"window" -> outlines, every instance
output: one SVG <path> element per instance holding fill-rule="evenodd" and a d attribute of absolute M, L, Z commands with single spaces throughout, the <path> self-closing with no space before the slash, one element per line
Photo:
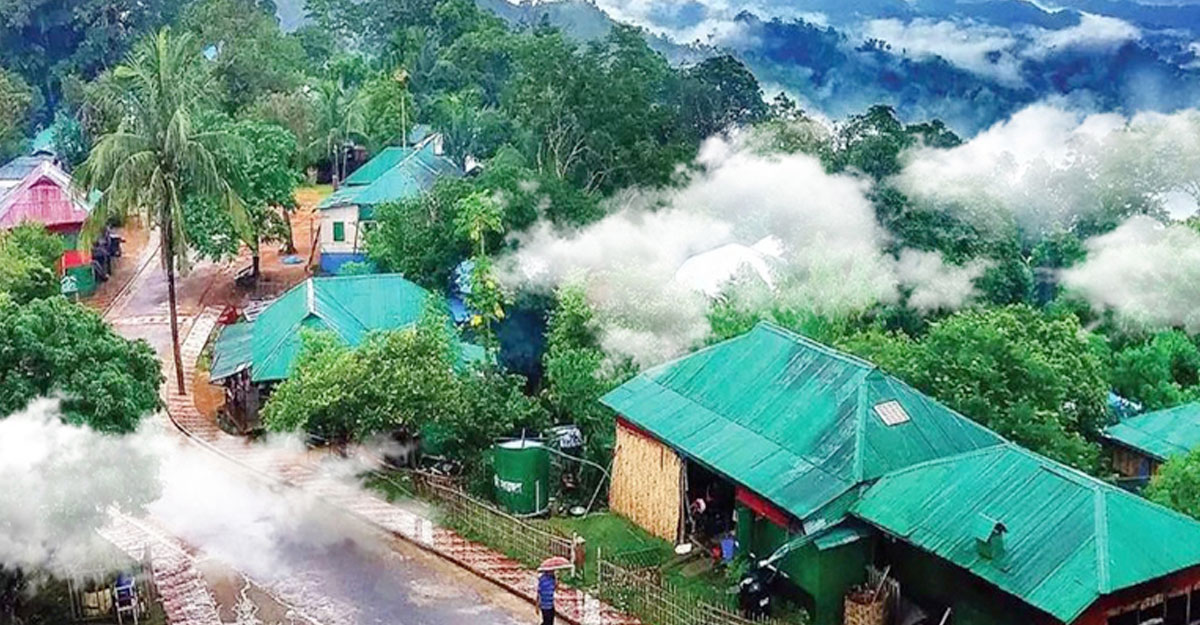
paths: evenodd
<path fill-rule="evenodd" d="M 1187 621 L 1188 598 L 1188 594 L 1184 593 L 1168 598 L 1166 602 L 1164 621 L 1164 625 L 1185 625 Z"/>
<path fill-rule="evenodd" d="M 332 228 L 333 240 L 336 242 L 345 242 L 345 223 L 340 221 L 337 222 L 333 222 Z"/>
<path fill-rule="evenodd" d="M 874 410 L 880 419 L 888 426 L 895 426 L 909 421 L 910 417 L 898 401 L 892 400 L 874 405 Z"/>

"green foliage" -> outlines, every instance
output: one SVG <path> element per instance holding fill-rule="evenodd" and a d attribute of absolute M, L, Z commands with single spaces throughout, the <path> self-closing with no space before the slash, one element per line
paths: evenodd
<path fill-rule="evenodd" d="M 21 304 L 40 298 L 52 297 L 58 294 L 60 289 L 56 266 L 64 250 L 63 240 L 40 225 L 23 224 L 7 232 L 0 232 L 0 294 L 6 294 L 12 301 Z"/>
<path fill-rule="evenodd" d="M 1113 354 L 1112 384 L 1115 391 L 1122 396 L 1141 403 L 1146 410 L 1156 410 L 1173 406 L 1200 398 L 1200 350 L 1192 340 L 1180 330 L 1157 333 L 1147 343 L 1131 346 Z"/>
<path fill-rule="evenodd" d="M 353 440 L 364 440 L 375 434 L 401 428 L 418 429 L 423 422 L 444 420 L 455 403 L 456 381 L 452 343 L 444 318 L 436 314 L 427 316 L 414 328 L 372 334 L 356 349 L 347 348 L 333 335 L 325 333 L 306 333 L 297 371 L 273 391 L 263 413 L 264 424 L 271 431 L 303 431 L 329 443 L 343 443 Z"/>
<path fill-rule="evenodd" d="M 1087 471 L 1097 472 L 1098 450 L 1093 442 L 1106 421 L 1107 372 L 1102 348 L 1086 337 L 1074 316 L 1050 317 L 1024 305 L 961 312 L 933 324 L 921 340 L 875 331 L 862 333 L 840 340 L 840 346 L 866 358 L 933 397 L 1017 443 L 1055 459 Z"/>
<path fill-rule="evenodd" d="M 1144 495 L 1150 500 L 1200 520 L 1200 447 L 1188 453 L 1171 457 L 1162 465 L 1145 490 Z"/>
<path fill-rule="evenodd" d="M 267 428 L 273 431 L 301 431 L 332 444 L 366 439 L 374 435 L 401 429 L 424 432 L 433 446 L 475 468 L 484 452 L 496 438 L 523 427 L 542 428 L 547 420 L 539 403 L 523 394 L 524 379 L 488 365 L 467 368 L 459 367 L 453 333 L 445 312 L 432 303 L 419 323 L 414 328 L 373 334 L 354 350 L 346 347 L 330 333 L 306 333 L 297 371 L 274 391 L 262 414 Z"/>
<path fill-rule="evenodd" d="M 58 101 L 61 81 L 71 74 L 89 79 L 116 62 L 146 33 L 172 21 L 182 3 L 172 0 L 4 0 L 0 5 L 0 50 L 4 50 L 4 61 L 9 68 L 21 74 L 29 83 L 37 85 L 44 99 L 52 104 Z"/>
<path fill-rule="evenodd" d="M 225 169 L 224 174 L 242 203 L 244 210 L 244 221 L 235 213 L 225 209 L 216 198 L 198 195 L 188 199 L 184 213 L 185 231 L 190 245 L 204 257 L 219 260 L 236 256 L 242 243 L 246 243 L 256 257 L 261 243 L 285 240 L 289 232 L 285 213 L 295 207 L 294 189 L 303 179 L 295 167 L 293 158 L 297 148 L 295 139 L 287 129 L 276 124 L 249 120 L 234 123 L 224 115 L 202 117 L 198 125 L 201 131 L 220 133 L 236 139 L 218 147 L 217 155 Z"/>
<path fill-rule="evenodd" d="M 468 181 L 453 179 L 442 179 L 437 182 L 432 190 L 421 198 L 382 205 L 375 209 L 379 226 L 367 235 L 367 250 L 370 258 L 384 270 L 402 273 L 415 282 L 431 289 L 442 289 L 446 285 L 452 270 L 470 250 L 470 243 L 459 236 L 454 227 L 459 199 L 470 193 L 472 187 Z"/>
<path fill-rule="evenodd" d="M 679 122 L 695 137 L 706 137 L 733 127 L 753 124 L 765 119 L 768 113 L 768 106 L 763 100 L 761 89 L 753 74 L 737 59 L 728 54 L 709 58 L 686 71 L 682 81 L 681 115 Z"/>
<path fill-rule="evenodd" d="M 63 414 L 69 422 L 86 424 L 99 432 L 132 433 L 142 417 L 160 407 L 158 388 L 162 378 L 159 361 L 153 349 L 143 341 L 130 341 L 119 336 L 93 311 L 59 297 L 41 299 L 20 305 L 0 293 L 0 415 L 21 409 L 35 398 L 59 393 L 63 395 Z"/>
<path fill-rule="evenodd" d="M 363 84 L 362 91 L 364 118 L 370 121 L 366 126 L 365 135 L 370 149 L 377 150 L 392 145 L 403 145 L 417 115 L 413 99 L 406 86 L 407 72 L 402 69 L 398 69 L 390 75 L 382 73 Z"/>
<path fill-rule="evenodd" d="M 631 364 L 610 364 L 599 346 L 592 312 L 582 289 L 568 285 L 557 292 L 557 303 L 550 315 L 547 333 L 547 347 L 543 359 L 545 385 L 542 395 L 555 421 L 559 423 L 573 423 L 579 427 L 585 438 L 585 458 L 606 467 L 614 446 L 615 424 L 613 412 L 598 402 L 599 398 L 636 373 Z M 584 491 L 590 486 L 585 483 Z"/>
<path fill-rule="evenodd" d="M 265 94 L 277 92 L 288 92 L 298 87 L 302 79 L 305 57 L 303 48 L 298 40 L 285 36 L 279 28 L 274 13 L 274 4 L 253 0 L 199 0 L 188 4 L 180 20 L 181 28 L 193 32 L 204 46 L 215 46 L 213 73 L 221 89 L 220 100 L 228 113 L 232 114 L 242 110 Z"/>
<path fill-rule="evenodd" d="M 21 76 L 0 67 L 0 161 L 6 160 L 19 151 L 20 145 L 29 129 L 32 115 L 35 111 L 36 95 Z"/>

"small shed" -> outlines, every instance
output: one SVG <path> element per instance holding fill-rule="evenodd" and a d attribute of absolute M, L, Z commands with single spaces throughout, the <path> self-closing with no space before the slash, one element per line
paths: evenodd
<path fill-rule="evenodd" d="M 442 137 L 436 133 L 424 137 L 416 145 L 388 147 L 351 174 L 336 191 L 318 205 L 321 216 L 319 244 L 321 254 L 320 267 L 323 272 L 333 274 L 344 263 L 365 261 L 365 236 L 375 224 L 374 208 L 381 204 L 416 198 L 429 191 L 440 177 L 462 177 L 462 170 L 442 154 Z"/>
<path fill-rule="evenodd" d="M 285 293 L 257 315 L 254 320 L 223 327 L 215 342 L 209 380 L 226 388 L 226 411 L 242 428 L 249 429 L 257 425 L 258 410 L 274 385 L 290 376 L 295 369 L 302 344 L 301 329 L 308 328 L 330 331 L 349 346 L 358 346 L 371 331 L 403 329 L 419 321 L 431 293 L 397 274 L 372 274 L 368 275 L 310 278 Z M 465 362 L 485 359 L 483 348 L 467 343 L 459 343 L 460 356 Z"/>
<path fill-rule="evenodd" d="M 1146 479 L 1152 476 L 1169 457 L 1186 453 L 1200 446 L 1200 401 L 1148 413 L 1125 419 L 1105 429 L 1103 434 L 1105 443 L 1112 455 L 1113 466 L 1122 477 Z"/>

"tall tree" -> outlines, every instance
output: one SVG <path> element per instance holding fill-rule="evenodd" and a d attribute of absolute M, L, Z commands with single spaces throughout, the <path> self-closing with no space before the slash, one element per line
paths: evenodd
<path fill-rule="evenodd" d="M 354 140 L 363 139 L 363 125 L 362 102 L 357 91 L 347 85 L 343 78 L 323 80 L 317 87 L 317 126 L 319 130 L 316 138 L 310 149 L 317 150 L 330 160 L 332 178 L 338 182 L 344 180 L 346 173 L 346 158 L 347 144 Z"/>
<path fill-rule="evenodd" d="M 160 230 L 160 252 L 167 276 L 173 354 L 178 393 L 186 394 L 179 340 L 176 293 L 176 273 L 187 268 L 187 240 L 184 228 L 183 210 L 189 196 L 208 197 L 241 221 L 245 220 L 244 207 L 225 176 L 220 155 L 237 148 L 230 145 L 239 140 L 225 132 L 196 132 L 191 119 L 212 84 L 200 64 L 203 57 L 194 38 L 190 34 L 175 35 L 165 28 L 138 44 L 123 64 L 114 70 L 114 76 L 124 84 L 124 103 L 131 111 L 117 131 L 101 137 L 76 177 L 82 188 L 102 190 L 102 196 L 88 221 L 87 233 L 96 231 L 109 216 L 141 213 Z"/>
<path fill-rule="evenodd" d="M 36 101 L 35 94 L 26 82 L 18 75 L 0 67 L 0 160 L 6 159 L 17 151 L 20 140 L 24 138 Z"/>

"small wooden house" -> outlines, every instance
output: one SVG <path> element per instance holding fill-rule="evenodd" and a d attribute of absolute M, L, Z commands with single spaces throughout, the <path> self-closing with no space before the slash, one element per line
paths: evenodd
<path fill-rule="evenodd" d="M 1104 441 L 1112 456 L 1113 466 L 1121 477 L 1144 480 L 1154 475 L 1158 469 L 1170 456 L 1184 454 L 1200 446 L 1200 401 L 1127 418 L 1105 429 Z"/>

